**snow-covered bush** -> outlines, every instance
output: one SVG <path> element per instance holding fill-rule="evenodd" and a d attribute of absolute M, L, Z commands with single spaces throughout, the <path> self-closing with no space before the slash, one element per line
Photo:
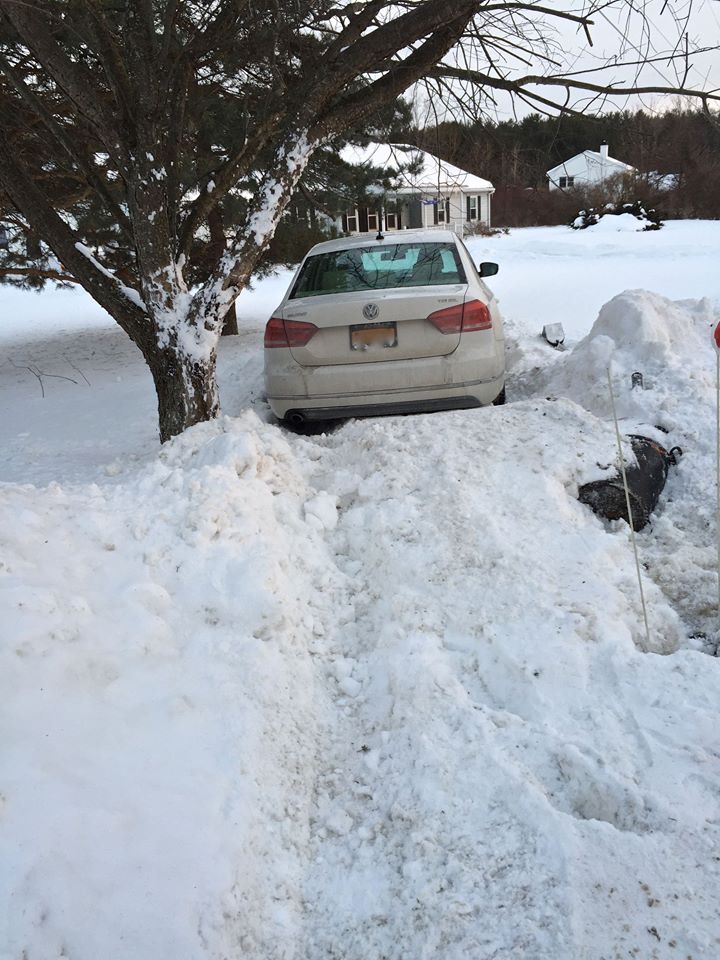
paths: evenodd
<path fill-rule="evenodd" d="M 622 216 L 626 220 L 628 215 L 643 223 L 641 230 L 645 231 L 662 229 L 663 221 L 655 208 L 646 208 L 641 200 L 630 201 L 620 201 L 616 203 L 608 202 L 600 213 L 593 208 L 581 210 L 571 223 L 572 229 L 584 229 L 597 224 L 604 218 L 608 217 L 613 218 Z"/>
<path fill-rule="evenodd" d="M 573 220 L 571 224 L 573 229 L 584 229 L 590 226 L 596 225 L 602 215 L 593 208 L 591 207 L 587 209 L 580 210 L 577 215 Z"/>

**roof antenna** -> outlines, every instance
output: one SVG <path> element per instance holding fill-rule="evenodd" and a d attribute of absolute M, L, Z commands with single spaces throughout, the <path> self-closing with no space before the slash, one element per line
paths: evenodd
<path fill-rule="evenodd" d="M 380 241 L 384 240 L 384 236 L 380 228 L 377 235 L 375 239 L 378 241 Z"/>

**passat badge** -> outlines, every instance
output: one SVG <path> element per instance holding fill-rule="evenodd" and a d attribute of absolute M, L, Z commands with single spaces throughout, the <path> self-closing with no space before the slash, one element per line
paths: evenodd
<path fill-rule="evenodd" d="M 373 303 L 369 303 L 364 306 L 362 312 L 364 317 L 369 321 L 376 320 L 379 314 L 379 309 L 378 305 Z"/>

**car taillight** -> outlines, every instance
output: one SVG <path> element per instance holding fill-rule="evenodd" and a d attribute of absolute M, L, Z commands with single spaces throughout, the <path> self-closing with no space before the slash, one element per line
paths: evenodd
<path fill-rule="evenodd" d="M 434 312 L 426 318 L 443 334 L 458 334 L 462 332 L 470 332 L 491 329 L 492 321 L 487 305 L 478 300 L 473 300 L 464 304 L 456 305 Z"/>
<path fill-rule="evenodd" d="M 290 320 L 285 320 L 273 316 L 268 322 L 265 329 L 264 344 L 265 348 L 290 347 L 297 347 L 306 345 L 318 330 L 317 326 L 309 322 Z"/>
<path fill-rule="evenodd" d="M 459 304 L 451 307 L 442 309 L 434 312 L 428 316 L 427 320 L 443 334 L 458 334 L 461 332 L 463 320 L 463 305 Z"/>
<path fill-rule="evenodd" d="M 472 300 L 464 304 L 462 332 L 468 332 L 491 329 L 492 325 L 492 319 L 487 305 L 478 300 Z"/>
<path fill-rule="evenodd" d="M 281 318 L 273 317 L 268 322 L 265 329 L 264 344 L 264 348 L 284 347 L 288 346 L 287 337 L 285 331 L 284 322 Z"/>
<path fill-rule="evenodd" d="M 303 346 L 308 343 L 318 330 L 317 326 L 309 322 L 290 320 L 285 320 L 285 330 L 289 347 Z"/>

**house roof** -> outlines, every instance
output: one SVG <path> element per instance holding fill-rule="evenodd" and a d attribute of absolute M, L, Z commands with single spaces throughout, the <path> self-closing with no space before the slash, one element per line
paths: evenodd
<path fill-rule="evenodd" d="M 586 157 L 589 163 L 601 163 L 607 166 L 613 166 L 617 168 L 617 172 L 631 172 L 636 169 L 630 165 L 611 157 L 603 157 L 599 151 L 590 150 L 586 150 L 581 153 L 574 156 L 550 169 L 546 172 L 546 176 L 552 180 L 554 174 L 562 175 L 567 165 L 581 157 Z"/>
<path fill-rule="evenodd" d="M 370 165 L 380 167 L 391 167 L 398 172 L 396 177 L 391 179 L 397 193 L 447 193 L 453 190 L 461 190 L 465 192 L 494 192 L 494 187 L 489 181 L 463 170 L 427 152 L 410 145 L 371 143 L 366 146 L 348 145 L 341 150 L 340 156 L 345 162 L 356 165 Z M 409 164 L 419 162 L 419 171 L 412 174 L 405 169 Z"/>

